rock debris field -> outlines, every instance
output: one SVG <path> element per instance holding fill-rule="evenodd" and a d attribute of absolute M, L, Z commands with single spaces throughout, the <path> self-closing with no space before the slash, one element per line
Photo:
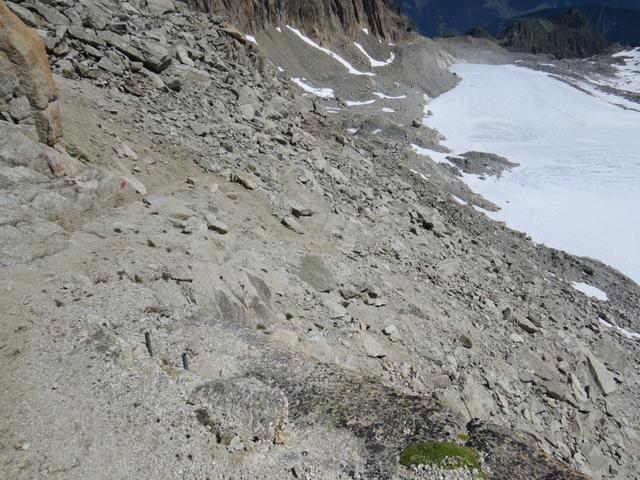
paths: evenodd
<path fill-rule="evenodd" d="M 193 12 L 183 2 L 95 0 L 0 2 L 0 357 L 0 477 L 10 479 L 174 478 L 179 479 L 640 479 L 639 339 L 623 332 L 639 332 L 640 290 L 629 278 L 600 262 L 541 246 L 477 210 L 496 208 L 462 183 L 458 167 L 417 154 L 411 144 L 446 155 L 438 133 L 416 121 L 395 122 L 362 114 L 357 109 L 328 113 L 341 100 L 318 98 L 299 88 L 272 64 L 260 34 L 250 37 L 222 15 Z M 444 465 L 402 465 L 399 460 L 408 447 L 425 442 L 448 442 L 477 452 L 482 470 L 446 470 Z M 398 44 L 394 62 L 375 71 L 383 83 L 386 68 L 400 69 L 421 44 Z M 476 50 L 453 43 L 427 45 L 462 55 Z M 594 287 L 606 297 L 589 295 L 572 283 Z M 390 101 L 416 103 L 408 87 L 407 98 Z M 470 154 L 468 163 L 487 156 Z"/>

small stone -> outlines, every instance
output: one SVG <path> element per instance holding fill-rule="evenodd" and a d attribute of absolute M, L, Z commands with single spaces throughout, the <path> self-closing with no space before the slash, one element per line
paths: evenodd
<path fill-rule="evenodd" d="M 366 333 L 362 333 L 362 342 L 366 355 L 372 358 L 382 358 L 388 355 L 386 352 L 377 341 L 374 337 Z"/>
<path fill-rule="evenodd" d="M 222 222 L 210 214 L 206 214 L 205 219 L 207 224 L 207 228 L 223 235 L 228 233 L 229 229 L 226 224 Z"/>
<path fill-rule="evenodd" d="M 134 160 L 138 160 L 138 156 L 135 151 L 125 144 L 123 144 L 120 149 L 119 153 L 126 157 L 131 159 Z"/>
<path fill-rule="evenodd" d="M 527 332 L 532 334 L 538 332 L 540 329 L 536 326 L 529 320 L 525 318 L 518 315 L 515 317 L 517 325 Z"/>
<path fill-rule="evenodd" d="M 520 369 L 518 372 L 518 377 L 522 383 L 530 383 L 534 381 L 534 378 L 533 374 L 530 370 L 526 369 Z"/>
<path fill-rule="evenodd" d="M 200 136 L 206 136 L 209 132 L 210 134 L 210 126 L 197 122 L 194 121 L 189 124 L 191 129 L 194 133 L 195 135 Z"/>
<path fill-rule="evenodd" d="M 471 340 L 468 336 L 464 335 L 461 335 L 459 338 L 460 343 L 464 348 L 471 349 L 473 345 Z"/>
<path fill-rule="evenodd" d="M 400 333 L 397 326 L 392 324 L 383 328 L 382 332 L 393 342 L 394 342 L 400 339 Z"/>
<path fill-rule="evenodd" d="M 513 342 L 518 343 L 524 343 L 524 337 L 521 335 L 516 333 L 512 333 L 510 336 L 510 338 Z"/>
<path fill-rule="evenodd" d="M 309 217 L 313 215 L 315 213 L 309 208 L 307 208 L 299 205 L 295 205 L 291 207 L 291 209 L 292 214 L 296 217 Z"/>
<path fill-rule="evenodd" d="M 106 71 L 118 76 L 123 75 L 124 71 L 123 67 L 117 64 L 105 57 L 102 57 L 98 63 L 98 67 Z"/>
<path fill-rule="evenodd" d="M 231 174 L 231 181 L 238 184 L 242 185 L 245 189 L 250 190 L 256 190 L 257 186 L 256 182 L 247 175 L 243 173 Z"/>
<path fill-rule="evenodd" d="M 287 216 L 283 218 L 281 223 L 286 227 L 291 230 L 302 235 L 304 232 L 301 225 L 296 221 L 294 217 L 290 216 Z"/>
<path fill-rule="evenodd" d="M 241 115 L 244 120 L 249 121 L 253 120 L 255 116 L 255 112 L 254 108 L 250 105 L 248 104 L 244 104 L 239 107 L 239 111 Z"/>
<path fill-rule="evenodd" d="M 31 106 L 26 96 L 21 96 L 12 100 L 9 104 L 9 112 L 11 116 L 14 120 L 19 121 L 23 120 L 30 116 L 31 112 Z"/>
<path fill-rule="evenodd" d="M 183 45 L 178 45 L 176 48 L 176 56 L 178 60 L 185 65 L 192 67 L 194 66 L 194 63 L 189 56 L 188 52 L 185 46 Z"/>

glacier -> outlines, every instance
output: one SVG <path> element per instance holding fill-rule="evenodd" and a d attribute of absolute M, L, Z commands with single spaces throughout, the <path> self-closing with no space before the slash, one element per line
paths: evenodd
<path fill-rule="evenodd" d="M 458 154 L 470 151 L 495 152 L 521 165 L 497 178 L 486 178 L 465 174 L 463 179 L 472 189 L 500 207 L 500 211 L 488 215 L 530 235 L 534 241 L 578 255 L 591 257 L 606 262 L 640 284 L 640 112 L 622 108 L 600 97 L 590 95 L 544 73 L 512 65 L 488 65 L 460 64 L 452 68 L 462 80 L 455 88 L 428 103 L 426 107 L 434 115 L 425 117 L 423 123 L 440 131 L 446 138 L 445 145 Z"/>

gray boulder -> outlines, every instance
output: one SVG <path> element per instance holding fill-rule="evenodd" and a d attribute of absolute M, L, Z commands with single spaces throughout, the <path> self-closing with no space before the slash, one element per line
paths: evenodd
<path fill-rule="evenodd" d="M 206 383 L 196 388 L 190 400 L 196 407 L 196 414 L 199 421 L 212 430 L 222 442 L 228 445 L 233 441 L 239 440 L 245 443 L 260 441 L 276 442 L 282 435 L 288 423 L 288 401 L 286 395 L 279 389 L 270 387 L 255 378 L 231 378 Z"/>

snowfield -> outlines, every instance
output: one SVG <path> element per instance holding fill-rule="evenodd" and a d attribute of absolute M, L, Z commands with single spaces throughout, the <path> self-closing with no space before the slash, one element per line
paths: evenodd
<path fill-rule="evenodd" d="M 465 65 L 455 65 L 454 70 L 463 80 L 457 87 L 429 103 L 427 107 L 434 115 L 424 119 L 424 124 L 437 129 L 447 137 L 446 145 L 458 154 L 472 150 L 496 153 L 522 165 L 500 177 L 483 180 L 473 175 L 464 175 L 464 179 L 472 189 L 501 207 L 498 213 L 487 212 L 492 218 L 505 221 L 511 227 L 528 233 L 535 241 L 579 255 L 592 257 L 611 265 L 640 284 L 640 132 L 640 112 L 624 109 L 576 89 L 543 73 L 514 66 Z"/>

